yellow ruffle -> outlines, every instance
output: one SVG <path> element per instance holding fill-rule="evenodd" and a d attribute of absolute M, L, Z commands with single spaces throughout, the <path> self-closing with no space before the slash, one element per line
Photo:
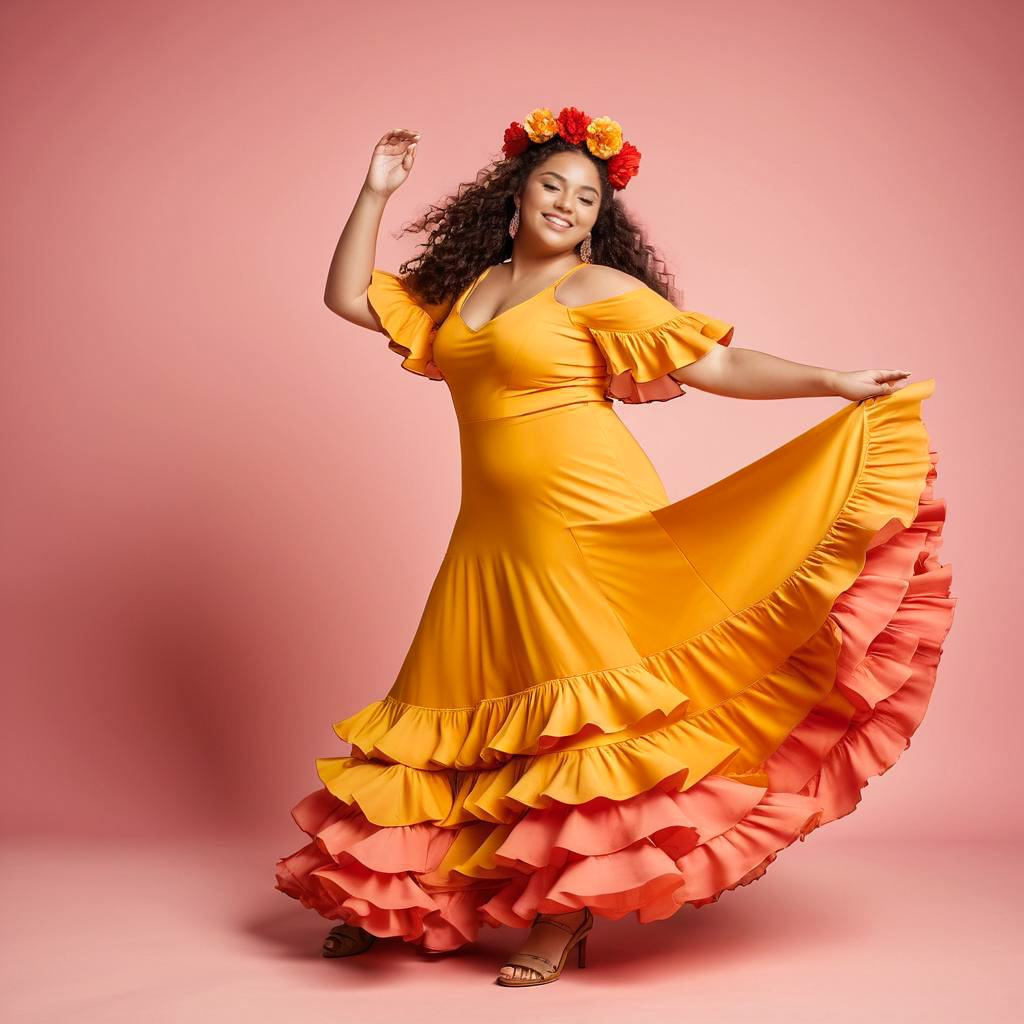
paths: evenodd
<path fill-rule="evenodd" d="M 443 380 L 443 375 L 433 360 L 433 339 L 444 316 L 442 307 L 426 307 L 418 303 L 407 290 L 398 276 L 374 267 L 366 296 L 377 315 L 389 339 L 388 348 L 402 356 L 402 368 L 434 380 Z"/>
<path fill-rule="evenodd" d="M 600 796 L 616 800 L 628 799 L 659 785 L 676 790 L 687 789 L 711 772 L 722 772 L 739 751 L 735 745 L 720 741 L 683 719 L 645 734 L 573 750 L 562 750 L 530 757 L 516 757 L 497 768 L 463 772 L 447 769 L 431 771 L 349 757 L 317 759 L 317 772 L 325 787 L 343 802 L 357 804 L 371 822 L 381 825 L 406 825 L 428 820 L 444 828 L 475 821 L 512 823 L 528 808 L 546 807 L 552 803 L 581 804 Z"/>
<path fill-rule="evenodd" d="M 595 725 L 604 733 L 616 733 L 652 715 L 657 719 L 651 725 L 663 724 L 669 714 L 680 709 L 688 700 L 675 686 L 638 664 L 551 680 L 504 697 L 488 699 L 466 708 L 429 708 L 404 703 L 389 696 L 334 724 L 336 734 L 366 756 L 425 770 L 440 768 L 470 769 L 504 763 L 510 756 L 539 754 L 538 744 L 542 737 L 573 737 L 588 725 Z"/>
<path fill-rule="evenodd" d="M 602 352 L 612 375 L 628 372 L 637 383 L 648 383 L 698 360 L 717 344 L 729 345 L 734 327 L 722 321 L 697 312 L 680 312 L 672 318 L 657 326 L 641 330 L 606 329 L 588 325 L 588 329 Z"/>

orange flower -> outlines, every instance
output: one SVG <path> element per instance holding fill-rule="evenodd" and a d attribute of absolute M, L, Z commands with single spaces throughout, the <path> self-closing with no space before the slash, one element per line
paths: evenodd
<path fill-rule="evenodd" d="M 599 117 L 593 119 L 588 126 L 586 144 L 591 153 L 601 159 L 607 159 L 620 151 L 623 145 L 622 128 L 618 122 L 608 117 Z"/>
<path fill-rule="evenodd" d="M 559 129 L 550 108 L 537 108 L 530 113 L 523 123 L 526 132 L 533 143 L 542 143 L 553 137 Z"/>

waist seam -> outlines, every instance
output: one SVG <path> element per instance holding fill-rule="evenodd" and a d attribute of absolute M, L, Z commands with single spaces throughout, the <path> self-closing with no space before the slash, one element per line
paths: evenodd
<path fill-rule="evenodd" d="M 583 405 L 597 404 L 611 407 L 614 403 L 607 399 L 581 399 L 576 401 L 564 403 L 564 404 L 500 416 L 471 419 L 461 419 L 460 422 L 466 425 L 516 419 L 539 415 L 545 413 L 550 413 Z"/>

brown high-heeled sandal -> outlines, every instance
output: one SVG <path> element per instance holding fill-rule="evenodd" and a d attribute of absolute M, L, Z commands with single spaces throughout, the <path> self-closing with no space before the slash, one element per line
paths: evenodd
<path fill-rule="evenodd" d="M 377 936 L 360 927 L 347 924 L 343 924 L 332 928 L 325 938 L 322 950 L 322 956 L 326 958 L 336 958 L 352 956 L 365 952 L 373 945 L 376 940 Z"/>
<path fill-rule="evenodd" d="M 514 978 L 505 977 L 499 974 L 496 980 L 498 984 L 509 987 L 526 987 L 550 983 L 558 979 L 561 975 L 569 954 L 575 946 L 577 950 L 577 963 L 579 968 L 585 968 L 586 942 L 594 923 L 592 911 L 586 907 L 583 920 L 575 930 L 572 926 L 547 915 L 537 915 L 536 921 L 557 926 L 570 933 L 570 938 L 557 964 L 542 955 L 527 953 L 517 953 L 512 955 L 503 966 L 522 967 L 537 973 L 537 977 Z"/>

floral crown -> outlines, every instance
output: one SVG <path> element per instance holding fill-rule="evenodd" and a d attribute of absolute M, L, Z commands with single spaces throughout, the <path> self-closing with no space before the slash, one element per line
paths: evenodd
<path fill-rule="evenodd" d="M 591 117 L 574 107 L 564 107 L 556 119 L 549 108 L 536 108 L 521 122 L 513 121 L 505 131 L 503 149 L 506 159 L 512 159 L 525 151 L 531 143 L 543 143 L 557 134 L 573 145 L 585 144 L 591 154 L 606 161 L 609 182 L 615 190 L 622 190 L 638 172 L 641 153 L 631 143 L 623 141 L 621 124 L 608 117 Z"/>

